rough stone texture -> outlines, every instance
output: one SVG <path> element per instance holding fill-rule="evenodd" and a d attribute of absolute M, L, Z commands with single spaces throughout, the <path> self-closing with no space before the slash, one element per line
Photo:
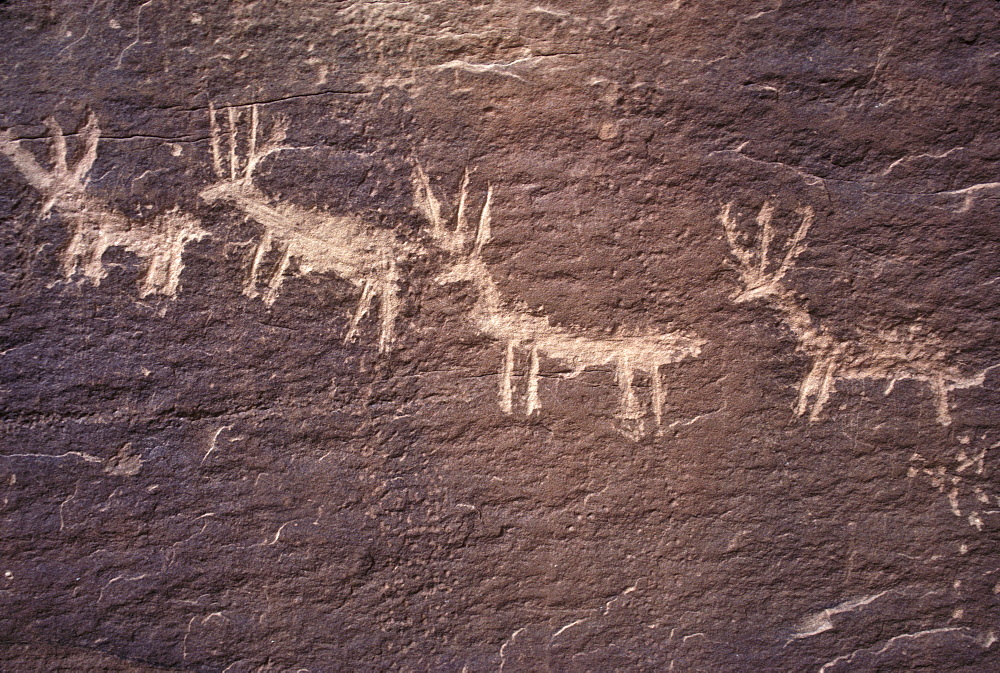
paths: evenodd
<path fill-rule="evenodd" d="M 0 415 L 0 655 L 3 671 L 327 671 L 348 670 L 539 671 L 1000 670 L 1000 486 L 1000 343 L 997 331 L 1000 10 L 995 2 L 588 1 L 220 2 L 10 0 L 0 5 L 0 151 Z"/>

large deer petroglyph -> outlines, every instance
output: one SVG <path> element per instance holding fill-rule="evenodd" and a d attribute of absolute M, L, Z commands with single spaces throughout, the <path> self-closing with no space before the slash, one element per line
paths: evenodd
<path fill-rule="evenodd" d="M 503 344 L 504 354 L 499 373 L 499 405 L 505 413 L 513 413 L 515 405 L 514 375 L 517 354 L 528 353 L 528 368 L 523 407 L 528 416 L 541 406 L 539 395 L 540 359 L 544 357 L 568 365 L 571 371 L 564 376 L 571 379 L 591 367 L 613 366 L 620 393 L 617 418 L 637 424 L 636 431 L 621 430 L 628 436 L 643 435 L 645 411 L 635 392 L 636 373 L 649 375 L 651 386 L 651 406 L 657 427 L 661 426 L 664 401 L 661 367 L 699 356 L 703 341 L 687 333 L 592 335 L 551 324 L 548 317 L 533 315 L 525 306 L 503 300 L 500 290 L 481 256 L 484 245 L 490 240 L 493 191 L 489 186 L 474 233 L 470 227 L 468 208 L 469 173 L 463 177 L 453 228 L 449 223 L 423 169 L 417 164 L 414 174 L 415 200 L 418 208 L 430 222 L 430 237 L 447 255 L 446 267 L 437 277 L 440 283 L 461 282 L 469 283 L 475 294 L 474 304 L 467 316 L 469 323 L 482 334 Z"/>
<path fill-rule="evenodd" d="M 253 183 L 254 172 L 267 156 L 289 148 L 283 146 L 287 125 L 282 119 L 273 123 L 268 139 L 258 142 L 260 125 L 257 105 L 251 105 L 249 111 L 249 131 L 241 142 L 237 129 L 244 111 L 232 106 L 224 108 L 226 128 L 224 133 L 217 120 L 218 112 L 213 105 L 209 108 L 212 163 L 218 182 L 201 191 L 200 196 L 207 202 L 225 201 L 233 205 L 265 230 L 257 243 L 243 292 L 250 297 L 260 296 L 257 284 L 266 279 L 266 289 L 261 298 L 269 305 L 274 302 L 291 259 L 296 258 L 300 273 L 331 272 L 361 289 L 361 294 L 346 333 L 345 342 L 356 338 L 360 320 L 370 311 L 373 299 L 378 298 L 380 318 L 379 349 L 385 351 L 392 342 L 399 306 L 400 278 L 397 261 L 414 250 L 412 246 L 398 242 L 392 232 L 376 229 L 355 215 L 342 216 L 273 201 Z M 279 259 L 269 278 L 264 279 L 261 268 L 267 253 L 273 248 L 279 252 Z"/>
<path fill-rule="evenodd" d="M 951 423 L 949 395 L 952 390 L 981 386 L 990 367 L 970 376 L 947 362 L 954 354 L 939 337 L 913 324 L 907 328 L 869 329 L 859 334 L 857 340 L 845 341 L 832 335 L 810 315 L 796 293 L 784 286 L 781 282 L 805 248 L 804 240 L 815 217 L 813 209 L 806 206 L 794 211 L 801 220 L 796 230 L 784 240 L 784 250 L 773 257 L 775 244 L 774 207 L 765 202 L 756 216 L 756 246 L 741 243 L 741 233 L 732 204 L 724 206 L 719 215 L 743 288 L 732 296 L 736 304 L 761 300 L 780 314 L 797 341 L 797 349 L 813 360 L 810 370 L 800 384 L 796 412 L 799 416 L 809 410 L 809 421 L 817 421 L 840 380 L 872 380 L 889 382 L 884 393 L 889 395 L 898 381 L 911 380 L 927 383 L 934 395 L 938 422 L 945 426 Z"/>
<path fill-rule="evenodd" d="M 62 257 L 62 270 L 66 278 L 71 278 L 78 269 L 96 286 L 107 274 L 102 262 L 103 255 L 109 247 L 121 246 L 145 260 L 145 270 L 140 280 L 140 295 L 158 294 L 176 296 L 183 264 L 182 257 L 186 243 L 207 236 L 195 219 L 176 210 L 157 217 L 150 223 L 135 223 L 86 191 L 88 174 L 97 156 L 100 131 L 95 114 L 88 112 L 87 119 L 80 132 L 83 142 L 83 152 L 72 165 L 67 157 L 67 143 L 62 129 L 53 117 L 44 121 L 50 132 L 50 170 L 43 169 L 33 154 L 21 146 L 22 141 L 14 138 L 9 129 L 0 132 L 0 151 L 7 156 L 29 184 L 41 193 L 44 198 L 41 216 L 45 216 L 54 210 L 72 226 L 71 240 Z"/>

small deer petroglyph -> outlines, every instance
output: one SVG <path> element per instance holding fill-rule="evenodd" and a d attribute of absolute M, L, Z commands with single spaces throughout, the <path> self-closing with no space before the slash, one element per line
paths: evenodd
<path fill-rule="evenodd" d="M 213 170 L 219 181 L 201 191 L 199 196 L 207 202 L 225 201 L 233 205 L 265 230 L 257 245 L 243 291 L 249 297 L 259 296 L 257 288 L 265 255 L 273 248 L 279 250 L 279 261 L 268 279 L 262 299 L 269 305 L 274 302 L 291 258 L 297 258 L 300 273 L 331 272 L 361 288 L 361 294 L 345 337 L 345 342 L 355 339 L 360 321 L 370 311 L 373 299 L 378 297 L 380 314 L 379 351 L 385 351 L 393 341 L 396 317 L 398 313 L 400 276 L 397 265 L 398 260 L 411 252 L 411 246 L 397 241 L 392 232 L 374 229 L 357 216 L 341 216 L 281 203 L 275 203 L 254 184 L 253 175 L 261 161 L 269 155 L 289 148 L 282 145 L 288 125 L 282 119 L 275 122 L 267 139 L 258 145 L 259 119 L 257 105 L 250 105 L 249 131 L 241 160 L 237 128 L 243 111 L 231 106 L 224 108 L 227 128 L 224 134 L 217 121 L 217 110 L 210 105 L 211 150 Z"/>
<path fill-rule="evenodd" d="M 548 317 L 532 315 L 524 305 L 510 306 L 503 301 L 500 290 L 481 256 L 484 245 L 490 240 L 493 191 L 489 186 L 472 240 L 468 212 L 469 174 L 466 170 L 460 189 L 454 227 L 449 227 L 426 174 L 418 163 L 414 170 L 415 203 L 431 224 L 430 236 L 434 243 L 448 254 L 447 266 L 436 278 L 441 283 L 468 282 L 475 292 L 475 302 L 466 318 L 482 334 L 504 345 L 503 361 L 500 368 L 499 405 L 506 414 L 514 413 L 514 378 L 516 353 L 526 351 L 529 359 L 524 407 L 528 416 L 541 407 L 538 387 L 541 356 L 567 364 L 572 370 L 564 376 L 571 379 L 591 367 L 613 366 L 620 391 L 618 419 L 636 424 L 636 431 L 621 431 L 634 438 L 644 434 L 646 413 L 634 390 L 636 372 L 643 372 L 650 377 L 652 392 L 651 406 L 658 428 L 662 421 L 664 394 L 660 367 L 699 356 L 703 341 L 685 332 L 661 334 L 588 335 L 551 324 Z"/>
<path fill-rule="evenodd" d="M 911 455 L 908 477 L 913 478 L 923 476 L 929 477 L 932 485 L 942 493 L 946 492 L 951 511 L 956 517 L 965 518 L 970 525 L 981 531 L 984 525 L 983 516 L 999 514 L 1000 510 L 992 507 L 1000 507 L 1000 496 L 986 491 L 995 482 L 985 469 L 987 454 L 1000 446 L 1000 441 L 988 446 L 984 443 L 986 433 L 976 439 L 971 433 L 959 434 L 960 447 L 954 460 L 954 465 L 930 462 L 919 453 Z M 979 449 L 977 453 L 973 448 L 977 443 Z"/>
<path fill-rule="evenodd" d="M 63 253 L 62 270 L 66 278 L 71 278 L 80 267 L 84 276 L 97 286 L 106 275 L 101 258 L 109 247 L 121 246 L 146 261 L 146 269 L 140 280 L 140 296 L 158 293 L 170 296 L 176 295 L 183 266 L 182 257 L 186 243 L 208 235 L 193 217 L 173 211 L 162 215 L 149 224 L 137 224 L 86 192 L 88 174 L 96 158 L 100 132 L 95 114 L 88 112 L 87 119 L 80 133 L 83 140 L 83 152 L 73 165 L 68 161 L 66 140 L 62 129 L 53 117 L 44 121 L 50 132 L 50 170 L 43 169 L 33 154 L 21 147 L 21 141 L 13 138 L 9 130 L 0 131 L 0 151 L 7 156 L 23 176 L 44 198 L 41 217 L 54 210 L 71 225 L 73 231 L 69 245 Z"/>
<path fill-rule="evenodd" d="M 940 338 L 913 325 L 906 329 L 874 329 L 861 334 L 857 340 L 846 341 L 835 338 L 809 314 L 798 296 L 782 284 L 783 279 L 805 248 L 803 241 L 815 217 L 813 209 L 807 206 L 794 211 L 801 221 L 794 233 L 786 239 L 780 262 L 772 258 L 775 235 L 773 225 L 774 207 L 764 202 L 756 218 L 757 235 L 756 248 L 741 243 L 741 233 L 731 204 L 724 206 L 719 215 L 743 288 L 732 296 L 736 304 L 761 300 L 779 313 L 797 340 L 797 349 L 812 360 L 811 370 L 800 383 L 796 414 L 803 415 L 808 408 L 810 421 L 817 421 L 840 380 L 868 380 L 887 381 L 886 395 L 890 394 L 898 381 L 913 380 L 927 383 L 934 395 L 938 422 L 944 426 L 952 423 L 948 395 L 953 390 L 981 386 L 990 367 L 974 375 L 967 375 L 946 362 L 952 354 Z"/>

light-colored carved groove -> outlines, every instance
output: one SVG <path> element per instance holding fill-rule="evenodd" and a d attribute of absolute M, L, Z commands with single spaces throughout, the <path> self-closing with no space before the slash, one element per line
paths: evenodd
<path fill-rule="evenodd" d="M 611 366 L 620 390 L 617 418 L 624 422 L 621 431 L 634 439 L 645 434 L 646 412 L 635 391 L 636 373 L 649 376 L 652 390 L 650 404 L 657 429 L 662 423 L 664 399 L 661 367 L 699 356 L 704 341 L 684 331 L 659 334 L 625 331 L 615 335 L 593 334 L 552 324 L 549 317 L 531 314 L 524 305 L 503 300 L 500 289 L 482 258 L 482 250 L 491 238 L 493 189 L 488 187 L 482 209 L 473 232 L 468 211 L 469 172 L 462 177 L 453 225 L 450 224 L 423 168 L 417 163 L 413 177 L 416 206 L 430 223 L 429 234 L 435 245 L 447 253 L 445 266 L 436 278 L 439 283 L 467 282 L 473 289 L 475 300 L 465 319 L 481 334 L 503 345 L 503 359 L 499 371 L 499 404 L 504 413 L 513 413 L 515 406 L 515 377 L 517 353 L 524 352 L 528 360 L 523 407 L 528 416 L 541 407 L 539 376 L 542 358 L 559 362 L 570 369 L 565 378 L 573 378 L 589 368 Z"/>
<path fill-rule="evenodd" d="M 31 152 L 22 147 L 21 141 L 13 138 L 9 130 L 0 131 L 0 152 L 7 156 L 29 184 L 41 193 L 44 199 L 41 211 L 43 217 L 54 211 L 70 225 L 72 231 L 69 244 L 62 253 L 61 266 L 64 276 L 69 280 L 79 271 L 96 286 L 107 274 L 101 259 L 109 247 L 122 247 L 146 262 L 139 284 L 141 296 L 156 294 L 176 296 L 183 267 L 183 252 L 188 242 L 201 239 L 207 235 L 194 218 L 175 209 L 156 218 L 150 223 L 137 223 L 109 207 L 107 203 L 87 193 L 87 177 L 97 157 L 100 131 L 95 114 L 88 112 L 86 121 L 79 134 L 83 142 L 82 152 L 75 162 L 70 163 L 65 135 L 57 122 L 51 117 L 45 120 L 49 133 L 49 169 L 45 169 Z"/>
<path fill-rule="evenodd" d="M 803 301 L 781 282 L 805 248 L 804 240 L 815 218 L 813 208 L 805 207 L 795 210 L 800 222 L 785 242 L 783 251 L 775 255 L 774 208 L 766 201 L 757 214 L 755 244 L 741 244 L 741 230 L 731 203 L 721 209 L 719 216 L 742 286 L 731 298 L 737 303 L 761 301 L 780 314 L 797 341 L 797 350 L 809 357 L 812 363 L 809 371 L 800 383 L 795 410 L 797 415 L 809 414 L 810 422 L 819 420 L 839 381 L 852 380 L 882 381 L 886 383 L 885 395 L 890 394 L 898 381 L 911 380 L 925 383 L 933 393 L 937 420 L 942 426 L 952 423 L 949 396 L 952 391 L 982 385 L 992 366 L 970 375 L 947 363 L 955 354 L 941 338 L 914 325 L 903 328 L 865 330 L 854 340 L 838 339 L 808 313 Z"/>

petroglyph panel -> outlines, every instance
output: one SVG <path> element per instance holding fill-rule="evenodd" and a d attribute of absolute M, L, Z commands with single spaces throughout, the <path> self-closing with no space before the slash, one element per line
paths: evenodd
<path fill-rule="evenodd" d="M 1000 670 L 1000 376 L 997 118 L 1000 10 L 993 1 L 823 3 L 552 0 L 548 2 L 77 2 L 0 2 L 0 600 L 0 669 L 135 671 L 717 671 Z"/>

